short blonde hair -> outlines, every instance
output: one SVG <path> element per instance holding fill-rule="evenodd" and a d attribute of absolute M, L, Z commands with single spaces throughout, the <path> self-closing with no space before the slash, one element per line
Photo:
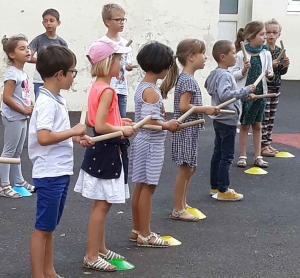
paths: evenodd
<path fill-rule="evenodd" d="M 102 18 L 105 25 L 106 26 L 107 26 L 105 20 L 106 22 L 106 20 L 111 18 L 113 12 L 116 11 L 120 11 L 124 13 L 125 15 L 125 11 L 120 5 L 116 4 L 107 4 L 103 6 L 102 11 Z"/>
<path fill-rule="evenodd" d="M 279 30 L 281 33 L 282 28 L 278 21 L 274 18 L 272 18 L 272 19 L 265 22 L 265 26 L 270 25 L 278 25 L 279 26 Z"/>
<path fill-rule="evenodd" d="M 94 64 L 92 64 L 91 71 L 92 78 L 93 77 L 103 77 L 108 75 L 110 70 L 110 68 L 112 64 L 114 55 L 112 54 L 103 60 Z"/>

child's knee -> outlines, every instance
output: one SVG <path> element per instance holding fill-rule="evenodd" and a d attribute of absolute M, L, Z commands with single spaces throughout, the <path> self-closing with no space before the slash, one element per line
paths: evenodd
<path fill-rule="evenodd" d="M 252 126 L 253 133 L 254 132 L 260 132 L 262 128 L 261 127 L 261 122 L 255 122 Z"/>

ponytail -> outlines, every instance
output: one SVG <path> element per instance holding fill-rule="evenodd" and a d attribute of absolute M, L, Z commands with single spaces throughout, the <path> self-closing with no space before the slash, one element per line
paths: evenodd
<path fill-rule="evenodd" d="M 176 57 L 175 55 L 173 63 L 166 76 L 163 82 L 160 87 L 161 92 L 163 99 L 166 99 L 167 97 L 168 92 L 175 86 L 179 73 L 179 71 L 178 67 L 176 63 Z"/>
<path fill-rule="evenodd" d="M 238 31 L 237 36 L 235 43 L 235 47 L 237 52 L 241 50 L 240 42 L 244 41 L 245 39 L 244 32 L 244 28 L 240 28 Z"/>

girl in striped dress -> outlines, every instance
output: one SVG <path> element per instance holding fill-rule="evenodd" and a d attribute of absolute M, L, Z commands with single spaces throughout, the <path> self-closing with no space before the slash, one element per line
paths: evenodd
<path fill-rule="evenodd" d="M 180 74 L 176 83 L 174 98 L 174 118 L 177 119 L 194 106 L 197 106 L 196 111 L 184 120 L 186 122 L 197 120 L 203 118 L 203 114 L 211 115 L 217 112 L 217 108 L 210 106 L 202 106 L 202 98 L 200 89 L 198 84 L 194 77 L 194 73 L 199 69 L 203 69 L 207 58 L 205 52 L 205 46 L 202 41 L 195 39 L 187 39 L 180 42 L 177 49 L 176 57 L 183 67 L 182 73 Z M 174 187 L 174 208 L 171 215 L 172 219 L 186 221 L 198 221 L 199 219 L 185 210 L 189 207 L 186 201 L 187 190 L 192 176 L 196 172 L 197 162 L 198 146 L 199 136 L 201 129 L 201 125 L 194 125 L 181 130 L 172 135 L 172 160 L 178 167 L 178 173 Z"/>
<path fill-rule="evenodd" d="M 174 64 L 173 52 L 169 47 L 157 42 L 151 42 L 143 47 L 137 55 L 137 60 L 142 69 L 145 71 L 145 76 L 136 89 L 135 98 L 135 121 L 137 122 L 149 115 L 153 117 L 147 124 L 162 126 L 162 130 L 155 130 L 139 129 L 137 134 L 132 144 L 129 160 L 129 174 L 132 178 L 132 182 L 136 184 L 132 199 L 133 228 L 130 238 L 131 241 L 137 241 L 137 246 L 148 247 L 167 247 L 170 245 L 150 230 L 150 223 L 152 207 L 152 197 L 159 182 L 164 160 L 164 146 L 167 130 L 174 132 L 178 130 L 179 124 L 176 120 L 166 121 L 164 107 L 161 93 L 157 85 L 157 81 L 166 77 L 166 81 L 170 75 L 173 75 L 173 70 L 177 70 Z"/>

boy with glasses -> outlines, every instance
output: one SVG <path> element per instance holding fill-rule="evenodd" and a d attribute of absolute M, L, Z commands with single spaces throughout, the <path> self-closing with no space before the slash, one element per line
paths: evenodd
<path fill-rule="evenodd" d="M 271 146 L 272 139 L 271 138 L 272 132 L 274 125 L 275 114 L 279 100 L 278 96 L 279 96 L 280 92 L 279 92 L 281 84 L 281 75 L 286 74 L 290 63 L 289 58 L 284 56 L 278 61 L 278 57 L 282 49 L 276 45 L 276 40 L 280 37 L 281 33 L 281 27 L 278 21 L 273 18 L 265 23 L 266 32 L 267 40 L 267 44 L 271 53 L 273 62 L 274 78 L 267 83 L 268 87 L 268 93 L 275 93 L 279 95 L 273 98 L 268 98 L 265 109 L 264 121 L 262 123 L 262 136 L 261 155 L 267 157 L 274 157 L 278 151 Z"/>
<path fill-rule="evenodd" d="M 127 21 L 125 17 L 125 10 L 120 6 L 116 4 L 108 4 L 103 6 L 102 13 L 102 18 L 105 25 L 108 29 L 106 35 L 101 38 L 112 41 L 120 46 L 125 46 L 128 42 L 127 40 L 121 37 L 119 33 L 123 31 L 124 25 Z M 126 110 L 128 90 L 128 86 L 126 76 L 126 71 L 131 71 L 132 69 L 131 64 L 133 59 L 131 51 L 130 53 L 122 55 L 120 72 L 118 78 L 113 77 L 111 80 L 110 85 L 115 89 L 117 93 L 120 112 L 122 118 L 126 118 Z"/>

